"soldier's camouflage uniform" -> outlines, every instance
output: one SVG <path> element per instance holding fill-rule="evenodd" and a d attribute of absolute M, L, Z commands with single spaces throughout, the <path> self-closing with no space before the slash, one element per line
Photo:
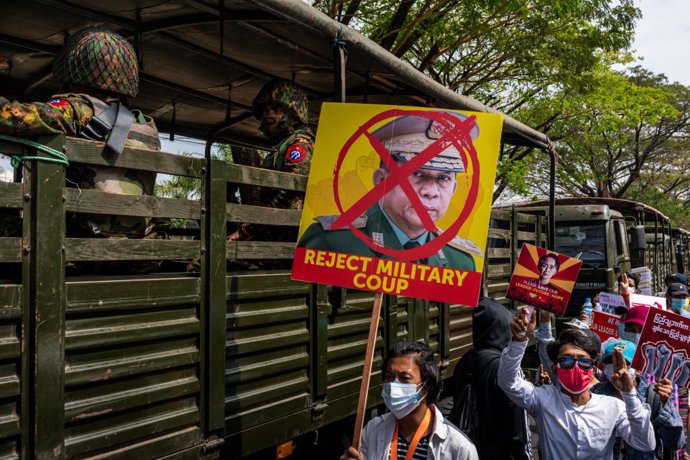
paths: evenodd
<path fill-rule="evenodd" d="M 280 106 L 285 112 L 286 116 L 278 132 L 268 138 L 275 146 L 264 159 L 262 167 L 278 171 L 304 175 L 309 174 L 314 145 L 315 136 L 308 126 L 308 102 L 305 92 L 291 81 L 283 80 L 274 80 L 267 83 L 258 94 L 253 103 L 254 114 L 260 121 L 264 110 L 267 106 Z M 302 209 L 305 193 L 299 192 L 262 188 L 261 205 L 281 209 Z M 251 239 L 274 241 L 296 241 L 297 229 L 259 225 L 251 225 L 248 229 Z"/>
<path fill-rule="evenodd" d="M 138 89 L 138 67 L 134 50 L 124 38 L 105 29 L 86 28 L 69 37 L 63 49 L 54 62 L 53 75 L 59 80 L 126 96 L 135 96 Z M 89 137 L 83 133 L 93 118 L 108 109 L 110 104 L 119 100 L 115 97 L 102 100 L 87 94 L 66 93 L 53 96 L 49 102 L 20 103 L 0 97 L 0 133 L 21 137 L 27 137 L 63 133 L 69 136 Z M 145 172 L 113 167 L 90 166 L 71 164 L 66 171 L 68 185 L 85 189 L 95 189 L 112 193 L 135 195 L 152 194 L 156 176 L 156 172 Z M 145 235 L 147 227 L 146 219 L 142 217 L 79 214 L 68 217 L 68 235 L 73 237 L 86 236 L 106 236 L 141 237 Z M 133 111 L 134 118 L 124 146 L 138 149 L 161 150 L 157 129 L 152 119 L 137 111 Z"/>
<path fill-rule="evenodd" d="M 253 101 L 254 116 L 261 122 L 266 107 L 270 106 L 283 108 L 285 115 L 275 133 L 269 133 L 262 124 L 261 129 L 273 146 L 261 163 L 261 167 L 272 170 L 304 175 L 308 176 L 313 152 L 315 136 L 308 127 L 308 101 L 305 92 L 290 80 L 272 80 L 263 86 Z M 230 230 L 229 240 L 287 241 L 296 242 L 298 229 L 289 227 L 254 224 L 241 224 L 234 230 Z M 280 209 L 303 209 L 304 193 L 292 191 L 279 190 L 263 187 L 260 192 L 260 205 Z M 288 268 L 290 261 L 268 261 L 253 262 L 242 261 L 233 263 L 233 268 Z M 196 258 L 186 267 L 189 272 L 198 272 L 200 268 L 200 258 Z"/>
<path fill-rule="evenodd" d="M 109 100 L 103 101 L 84 94 L 56 94 L 48 103 L 21 103 L 0 97 L 0 133 L 23 137 L 33 137 L 41 135 L 64 133 L 70 136 L 78 136 L 81 131 L 90 121 L 94 112 L 98 113 L 108 107 Z M 68 186 L 73 186 L 85 189 L 95 189 L 112 193 L 133 195 L 152 194 L 156 173 L 124 169 L 124 168 L 77 165 L 70 165 L 67 169 Z M 146 229 L 146 220 L 141 217 L 102 215 L 72 215 L 68 223 L 69 235 L 73 237 L 86 236 L 115 236 L 138 237 L 144 236 Z M 152 119 L 134 110 L 135 119 L 125 144 L 128 147 L 153 150 L 160 150 L 160 143 L 157 130 Z"/>
<path fill-rule="evenodd" d="M 290 132 L 264 159 L 262 167 L 279 171 L 304 175 L 308 175 L 310 167 L 314 144 L 314 135 L 307 127 Z M 304 194 L 299 192 L 279 190 L 264 189 L 261 196 L 261 205 L 284 209 L 302 209 L 303 205 Z M 296 157 L 303 154 L 305 158 L 297 162 L 289 161 L 290 156 Z"/>

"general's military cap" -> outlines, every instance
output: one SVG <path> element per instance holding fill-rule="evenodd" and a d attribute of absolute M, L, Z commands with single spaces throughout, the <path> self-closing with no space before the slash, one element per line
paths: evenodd
<path fill-rule="evenodd" d="M 429 111 L 430 117 L 414 115 L 403 115 L 389 122 L 372 132 L 373 136 L 380 140 L 396 161 L 405 163 L 443 137 L 444 149 L 424 165 L 423 169 L 454 172 L 465 172 L 465 167 L 457 147 L 463 140 L 457 138 L 451 130 L 455 131 L 462 122 L 469 117 L 455 111 Z M 470 139 L 464 139 L 468 141 L 476 139 L 479 134 L 479 126 L 475 123 L 470 132 Z M 434 119 L 439 116 L 443 117 L 441 121 Z"/>

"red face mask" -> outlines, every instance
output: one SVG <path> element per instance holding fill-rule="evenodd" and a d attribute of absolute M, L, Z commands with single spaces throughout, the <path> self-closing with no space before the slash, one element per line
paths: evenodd
<path fill-rule="evenodd" d="M 587 370 L 582 370 L 578 365 L 574 365 L 571 369 L 564 369 L 560 367 L 557 367 L 557 376 L 560 383 L 568 392 L 574 395 L 580 394 L 588 388 L 591 382 L 593 373 L 593 369 Z"/>

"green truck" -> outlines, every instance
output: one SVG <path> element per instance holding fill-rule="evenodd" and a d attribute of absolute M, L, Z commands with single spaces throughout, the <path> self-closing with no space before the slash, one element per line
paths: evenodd
<path fill-rule="evenodd" d="M 601 291 L 617 293 L 617 279 L 620 273 L 643 267 L 650 268 L 652 276 L 648 294 L 652 295 L 665 290 L 664 280 L 666 275 L 684 271 L 687 266 L 687 247 L 690 233 L 683 229 L 672 228 L 669 218 L 657 210 L 641 203 L 623 199 L 605 198 L 559 198 L 555 203 L 555 229 L 554 250 L 584 261 L 564 316 L 569 317 L 578 317 L 586 296 L 592 298 Z M 546 216 L 549 202 L 533 202 L 513 205 L 515 209 L 529 214 Z"/>

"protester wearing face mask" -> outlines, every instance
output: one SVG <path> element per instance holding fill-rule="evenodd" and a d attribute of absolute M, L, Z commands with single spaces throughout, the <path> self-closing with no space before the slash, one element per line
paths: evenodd
<path fill-rule="evenodd" d="M 539 326 L 534 332 L 534 336 L 537 340 L 537 350 L 541 365 L 548 376 L 550 381 L 556 388 L 560 388 L 560 384 L 555 374 L 555 368 L 547 350 L 548 345 L 555 340 L 552 333 L 551 326 L 551 320 L 553 314 L 543 310 L 539 310 Z M 562 328 L 561 333 L 567 330 L 575 330 L 580 332 L 589 338 L 598 350 L 601 345 L 601 340 L 589 327 L 586 322 L 574 318 L 562 324 Z M 599 370 L 595 368 L 595 373 Z"/>
<path fill-rule="evenodd" d="M 667 308 L 668 308 L 675 313 L 685 317 L 690 317 L 689 305 L 690 301 L 687 285 L 680 283 L 672 283 L 667 290 L 666 295 Z"/>
<path fill-rule="evenodd" d="M 383 460 L 403 458 L 407 460 L 414 458 L 472 460 L 478 460 L 476 449 L 466 436 L 446 420 L 435 405 L 441 390 L 442 383 L 439 370 L 434 360 L 432 350 L 426 345 L 420 342 L 398 342 L 388 353 L 382 367 L 384 382 L 382 396 L 385 404 L 390 412 L 371 420 L 365 427 L 363 431 L 360 450 L 349 447 L 341 457 L 341 460 Z"/>
<path fill-rule="evenodd" d="M 572 459 L 609 460 L 613 458 L 613 446 L 617 435 L 634 448 L 644 451 L 651 451 L 656 447 L 649 407 L 643 404 L 636 392 L 620 349 L 612 352 L 614 371 L 611 378 L 613 385 L 621 391 L 623 400 L 591 393 L 589 388 L 598 351 L 590 339 L 579 331 L 565 331 L 547 349 L 555 365 L 555 369 L 561 385 L 560 391 L 551 385 L 536 387 L 520 377 L 520 365 L 526 349 L 528 337 L 536 327 L 536 314 L 531 317 L 523 311 L 512 322 L 513 339 L 503 351 L 498 373 L 498 383 L 515 404 L 524 408 L 535 417 L 543 454 L 542 460 L 568 460 Z"/>
<path fill-rule="evenodd" d="M 672 458 L 672 454 L 685 445 L 685 436 L 683 432 L 683 425 L 680 415 L 671 398 L 673 387 L 672 382 L 666 378 L 655 384 L 650 384 L 643 378 L 637 378 L 634 371 L 631 367 L 629 371 L 631 376 L 636 382 L 637 391 L 641 399 L 649 404 L 651 411 L 651 419 L 655 434 L 656 442 L 656 451 L 640 451 L 624 443 L 625 459 L 630 460 L 654 460 L 658 458 Z M 592 387 L 591 393 L 622 398 L 620 392 L 611 382 L 614 373 L 613 362 L 613 353 L 615 349 L 620 351 L 628 366 L 631 365 L 636 349 L 636 344 L 626 340 L 617 340 L 607 345 L 602 359 L 605 365 L 605 376 L 606 380 Z M 614 447 L 614 458 L 618 458 L 618 442 Z"/>
<path fill-rule="evenodd" d="M 635 345 L 639 344 L 642 329 L 649 311 L 650 307 L 642 305 L 636 305 L 627 311 L 622 322 L 618 325 L 619 331 L 619 337 L 624 340 L 634 343 Z"/>
<path fill-rule="evenodd" d="M 634 369 L 630 368 L 636 349 L 636 344 L 627 340 L 620 339 L 607 345 L 602 357 L 602 362 L 604 366 L 604 374 L 607 381 L 599 383 L 599 386 L 610 386 L 612 391 L 610 395 L 619 395 L 618 391 L 611 382 L 611 379 L 613 375 L 613 351 L 616 349 L 620 350 L 624 358 L 630 374 L 633 379 L 636 379 L 636 374 Z M 599 394 L 603 394 L 600 391 Z"/>
<path fill-rule="evenodd" d="M 627 280 L 628 288 L 628 293 L 639 293 L 639 275 L 629 272 L 619 275 L 618 280 L 619 283 L 623 283 Z M 619 290 L 620 292 L 620 287 Z"/>

